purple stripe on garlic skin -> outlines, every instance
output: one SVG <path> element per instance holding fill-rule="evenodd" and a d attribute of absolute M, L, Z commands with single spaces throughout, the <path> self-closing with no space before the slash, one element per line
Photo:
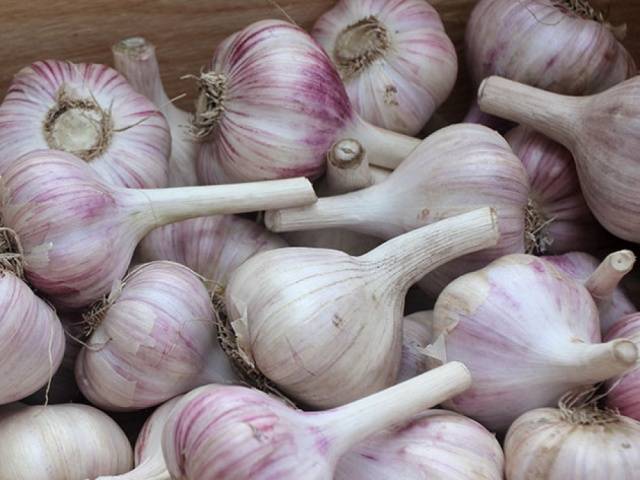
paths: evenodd
<path fill-rule="evenodd" d="M 621 378 L 613 379 L 607 382 L 607 387 L 608 393 L 606 397 L 606 403 L 608 407 L 616 409 L 623 415 L 630 417 L 640 422 L 640 364 L 635 369 L 627 373 Z M 637 312 L 620 318 L 608 331 L 605 336 L 605 340 L 609 341 L 619 338 L 627 338 L 633 341 L 640 349 L 640 313 Z"/>
<path fill-rule="evenodd" d="M 335 480 L 388 480 L 394 478 L 405 480 L 441 479 L 452 480 L 503 480 L 504 458 L 502 450 L 495 436 L 478 423 L 461 415 L 443 410 L 428 410 L 405 424 L 394 427 L 385 432 L 376 435 L 357 445 L 340 459 L 336 471 Z"/>
<path fill-rule="evenodd" d="M 145 264 L 135 268 L 112 293 L 114 298 L 86 343 L 76 362 L 76 379 L 83 393 L 93 404 L 109 410 L 132 411 L 156 405 L 198 386 L 212 382 L 228 383 L 236 379 L 225 355 L 217 343 L 213 308 L 209 294 L 199 277 L 186 267 L 172 262 L 159 261 Z"/>
<path fill-rule="evenodd" d="M 492 430 L 503 431 L 520 415 L 531 409 L 554 405 L 565 392 L 575 387 L 592 385 L 624 373 L 636 363 L 638 350 L 632 342 L 622 339 L 600 344 L 600 328 L 597 308 L 588 291 L 582 284 L 541 258 L 519 254 L 502 257 L 480 271 L 464 275 L 450 284 L 439 297 L 434 308 L 434 327 L 440 332 L 446 360 L 466 362 L 474 379 L 473 388 L 446 403 L 448 407 L 473 418 Z"/>
<path fill-rule="evenodd" d="M 0 277 L 0 405 L 23 399 L 45 385 L 57 370 L 62 360 L 65 348 L 65 336 L 61 323 L 54 310 L 36 295 L 24 281 L 8 271 L 1 271 Z"/>
<path fill-rule="evenodd" d="M 413 379 L 336 409 L 319 412 L 304 412 L 293 409 L 262 392 L 242 387 L 224 387 L 217 385 L 208 385 L 197 389 L 184 396 L 176 406 L 165 427 L 162 441 L 163 453 L 172 478 L 184 480 L 323 480 L 331 480 L 340 457 L 355 445 L 374 434 L 408 420 L 434 405 L 469 387 L 471 380 L 465 367 L 457 362 L 452 362 Z"/>
<path fill-rule="evenodd" d="M 314 26 L 311 34 L 325 50 L 338 69 L 354 109 L 367 121 L 377 126 L 409 135 L 416 135 L 442 102 L 448 97 L 454 85 L 457 73 L 457 58 L 454 46 L 445 31 L 441 20 L 435 9 L 424 0 L 342 0 L 330 10 L 320 17 Z"/>
<path fill-rule="evenodd" d="M 75 64 L 65 61 L 48 60 L 35 63 L 17 73 L 0 108 L 0 147 L 2 154 L 0 161 L 0 173 L 4 173 L 10 165 L 23 155 L 37 150 L 54 149 L 67 151 L 83 158 L 103 180 L 114 185 L 132 188 L 158 188 L 167 186 L 167 161 L 171 142 L 168 125 L 163 115 L 143 96 L 135 92 L 118 72 L 104 65 L 90 64 Z"/>

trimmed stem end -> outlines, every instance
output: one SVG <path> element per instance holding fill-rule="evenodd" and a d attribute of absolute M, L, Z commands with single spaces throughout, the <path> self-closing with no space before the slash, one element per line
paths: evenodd
<path fill-rule="evenodd" d="M 634 365 L 637 361 L 638 357 L 638 348 L 632 341 L 624 339 L 614 340 L 613 349 L 613 353 L 616 360 L 621 363 L 630 367 Z"/>

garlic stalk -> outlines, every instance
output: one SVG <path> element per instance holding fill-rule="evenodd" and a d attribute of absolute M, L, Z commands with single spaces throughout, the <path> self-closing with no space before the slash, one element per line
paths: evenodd
<path fill-rule="evenodd" d="M 629 273 L 635 262 L 635 255 L 630 250 L 621 250 L 608 255 L 602 262 L 590 255 L 584 253 L 574 252 L 558 256 L 545 257 L 546 260 L 575 279 L 584 284 L 598 307 L 602 335 L 616 322 L 623 316 L 636 312 L 636 308 L 619 285 L 624 276 Z"/>
<path fill-rule="evenodd" d="M 186 267 L 172 262 L 158 261 L 138 266 L 130 272 L 120 284 L 114 287 L 107 301 L 96 306 L 85 319 L 94 330 L 76 361 L 76 379 L 84 395 L 95 405 L 108 410 L 131 411 L 157 405 L 175 396 L 201 385 L 213 382 L 228 383 L 236 379 L 227 360 L 216 339 L 215 320 L 209 293 L 198 276 Z"/>
<path fill-rule="evenodd" d="M 30 406 L 14 403 L 0 408 L 0 478 L 15 480 L 80 480 L 93 479 L 100 475 L 109 475 L 123 473 L 132 467 L 132 449 L 125 435 L 115 422 L 104 413 L 91 406 L 79 404 L 68 404 L 44 406 Z"/>
<path fill-rule="evenodd" d="M 626 240 L 640 243 L 640 198 L 637 194 L 637 186 L 640 182 L 640 171 L 637 154 L 639 147 L 636 133 L 640 127 L 640 78 L 636 77 L 601 93 L 586 97 L 572 97 L 555 94 L 497 77 L 491 77 L 484 81 L 479 90 L 479 104 L 483 111 L 521 123 L 535 129 L 567 147 L 572 153 L 575 160 L 582 190 L 587 203 L 597 219 L 611 233 Z"/>
<path fill-rule="evenodd" d="M 153 413 L 146 421 L 138 436 L 135 446 L 134 453 L 134 462 L 135 468 L 129 472 L 119 475 L 98 477 L 96 480 L 171 480 L 162 452 L 162 438 L 165 424 L 170 417 L 176 405 L 184 396 L 178 396 L 168 401 L 156 409 Z"/>
<path fill-rule="evenodd" d="M 16 275 L 4 269 L 0 275 L 0 405 L 9 403 L 22 399 L 35 392 L 49 381 L 56 371 L 62 360 L 65 347 L 64 331 L 55 311 L 45 302 L 35 295 L 28 285 Z"/>
<path fill-rule="evenodd" d="M 419 140 L 375 127 L 361 119 L 354 110 L 334 65 L 311 36 L 295 25 L 280 20 L 264 20 L 252 24 L 229 37 L 218 46 L 208 67 L 198 78 L 199 92 L 192 128 L 193 134 L 203 142 L 199 151 L 197 166 L 198 177 L 202 182 L 212 184 L 303 176 L 314 178 L 324 173 L 326 153 L 334 142 L 343 138 L 353 138 L 359 141 L 369 153 L 371 163 L 393 169 L 417 146 Z"/>
<path fill-rule="evenodd" d="M 450 94 L 457 76 L 457 57 L 454 45 L 447 35 L 437 11 L 424 0 L 342 0 L 317 20 L 311 33 L 335 64 L 354 108 L 365 120 L 377 126 L 410 135 L 417 134 L 435 111 Z"/>
<path fill-rule="evenodd" d="M 279 479 L 332 480 L 338 459 L 351 448 L 373 434 L 408 420 L 419 413 L 462 391 L 470 385 L 471 379 L 464 365 L 453 362 L 420 376 L 344 406 L 328 411 L 307 413 L 291 409 L 263 392 L 242 387 L 204 386 L 189 393 L 178 403 L 164 430 L 162 445 L 167 467 L 173 478 L 188 480 L 256 480 Z"/>
<path fill-rule="evenodd" d="M 559 408 L 542 408 L 531 411 L 518 418 L 510 428 L 505 443 L 506 480 L 526 480 L 536 478 L 548 480 L 584 479 L 595 480 L 634 480 L 640 470 L 640 423 L 634 420 L 580 401 L 562 401 Z"/>
<path fill-rule="evenodd" d="M 405 381 L 429 370 L 430 363 L 428 356 L 424 353 L 424 349 L 428 347 L 433 341 L 433 311 L 420 311 L 404 317 L 402 324 L 403 342 L 402 347 L 400 367 L 397 378 L 397 382 Z"/>
<path fill-rule="evenodd" d="M 621 414 L 640 421 L 640 365 L 637 364 L 635 369 L 627 373 L 621 378 L 613 379 L 608 382 L 607 387 L 608 393 L 606 399 L 607 406 L 618 410 Z M 609 341 L 619 338 L 627 338 L 633 341 L 640 349 L 640 313 L 637 312 L 621 318 L 609 328 L 604 338 Z"/>
<path fill-rule="evenodd" d="M 574 162 L 570 153 L 562 146 L 534 131 L 520 126 L 508 132 L 505 136 L 514 152 L 523 163 L 531 184 L 531 192 L 526 212 L 527 234 L 526 240 L 526 252 L 540 254 L 561 253 L 571 251 L 589 251 L 601 247 L 606 240 L 606 234 L 589 209 L 581 192 Z"/>
<path fill-rule="evenodd" d="M 405 234 L 388 241 L 363 256 L 353 257 L 339 251 L 324 249 L 286 248 L 261 253 L 249 259 L 234 272 L 225 291 L 225 305 L 243 355 L 290 397 L 312 407 L 330 408 L 352 401 L 391 385 L 395 382 L 399 367 L 402 342 L 401 324 L 405 297 L 408 289 L 427 272 L 452 259 L 473 251 L 495 245 L 499 236 L 495 211 L 485 208 L 450 218 Z"/>
<path fill-rule="evenodd" d="M 503 480 L 504 458 L 500 445 L 494 436 L 478 423 L 461 415 L 443 410 L 428 410 L 409 421 L 371 437 L 358 445 L 341 458 L 336 470 L 335 480 L 388 480 L 394 478 L 405 480 L 441 479 L 452 480 Z"/>
<path fill-rule="evenodd" d="M 339 227 L 387 239 L 442 219 L 478 208 L 488 206 L 495 208 L 498 214 L 500 241 L 495 248 L 484 250 L 456 260 L 429 274 L 421 286 L 429 294 L 434 297 L 450 282 L 462 274 L 484 267 L 493 260 L 506 254 L 524 252 L 525 244 L 525 210 L 528 201 L 529 183 L 524 168 L 507 143 L 498 133 L 480 125 L 460 124 L 444 128 L 429 136 L 386 180 L 365 189 L 334 197 L 322 198 L 312 206 L 271 212 L 267 212 L 265 219 L 268 228 L 277 232 Z"/>
<path fill-rule="evenodd" d="M 138 190 L 113 187 L 106 184 L 81 160 L 67 153 L 55 151 L 41 151 L 24 156 L 3 175 L 2 218 L 5 225 L 17 232 L 24 250 L 24 264 L 27 279 L 39 290 L 51 298 L 57 305 L 69 308 L 86 306 L 108 293 L 113 283 L 121 278 L 128 267 L 136 244 L 151 230 L 162 225 L 190 218 L 215 214 L 253 211 L 277 206 L 306 204 L 316 199 L 310 183 L 305 179 L 293 179 L 251 184 Z"/>
<path fill-rule="evenodd" d="M 438 299 L 434 309 L 434 330 L 441 334 L 430 348 L 430 355 L 442 361 L 461 361 L 467 364 L 474 379 L 472 389 L 446 403 L 448 407 L 477 420 L 492 430 L 503 431 L 520 415 L 531 409 L 554 405 L 566 391 L 579 386 L 591 385 L 622 374 L 635 365 L 639 351 L 631 341 L 623 339 L 600 343 L 600 329 L 597 309 L 589 293 L 583 285 L 544 260 L 528 255 L 516 254 L 503 257 L 481 270 L 461 277 L 447 286 Z"/>
<path fill-rule="evenodd" d="M 187 128 L 191 121 L 192 115 L 176 107 L 166 93 L 161 80 L 159 67 L 154 45 L 144 38 L 140 37 L 131 37 L 122 40 L 111 47 L 115 67 L 128 81 L 135 90 L 150 100 L 166 118 L 170 129 L 171 137 L 171 150 L 168 173 L 168 182 L 169 187 L 188 186 L 198 185 L 195 164 L 199 144 L 188 134 Z"/>
<path fill-rule="evenodd" d="M 21 156 L 37 150 L 48 149 L 65 151 L 82 159 L 106 182 L 114 185 L 132 188 L 158 188 L 167 186 L 168 157 L 171 141 L 168 125 L 163 115 L 143 96 L 134 91 L 119 73 L 105 65 L 89 64 L 76 64 L 65 61 L 47 60 L 33 63 L 16 74 L 0 107 L 0 149 L 3 153 L 0 162 L 0 173 L 4 173 Z"/>

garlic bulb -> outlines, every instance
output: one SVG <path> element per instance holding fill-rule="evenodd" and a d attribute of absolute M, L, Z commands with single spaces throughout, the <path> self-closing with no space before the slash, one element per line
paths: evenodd
<path fill-rule="evenodd" d="M 163 115 L 146 98 L 134 91 L 118 72 L 102 64 L 75 64 L 65 61 L 47 60 L 37 62 L 17 73 L 0 108 L 0 149 L 3 153 L 0 163 L 0 173 L 4 173 L 20 156 L 37 150 L 50 149 L 68 152 L 84 160 L 104 181 L 114 185 L 132 188 L 158 188 L 167 186 L 167 162 L 171 141 L 168 125 Z"/>
<path fill-rule="evenodd" d="M 122 283 L 114 288 L 107 302 L 98 306 L 95 315 L 87 317 L 87 322 L 97 324 L 76 362 L 76 377 L 83 394 L 95 405 L 105 409 L 129 411 L 154 406 L 200 385 L 212 382 L 226 383 L 235 379 L 226 357 L 217 342 L 213 309 L 209 294 L 199 277 L 186 267 L 172 262 L 158 261 L 138 266 L 129 273 Z"/>
<path fill-rule="evenodd" d="M 338 460 L 346 451 L 373 434 L 408 420 L 417 414 L 468 387 L 472 380 L 463 364 L 453 362 L 413 379 L 344 406 L 328 411 L 307 413 L 292 409 L 262 392 L 242 387 L 204 386 L 189 393 L 177 404 L 165 427 L 162 443 L 165 460 L 172 477 L 187 480 L 299 480 L 331 480 Z"/>
<path fill-rule="evenodd" d="M 0 405 L 20 400 L 35 392 L 49 381 L 61 363 L 65 347 L 65 338 L 62 326 L 54 310 L 45 302 L 36 296 L 27 284 L 11 272 L 5 270 L 0 273 Z"/>
<path fill-rule="evenodd" d="M 28 406 L 20 404 L 12 404 L 0 407 L 0 478 L 15 480 L 81 480 L 92 479 L 97 476 L 122 473 L 131 468 L 132 460 L 131 446 L 125 435 L 115 422 L 104 413 L 88 405 L 70 404 L 43 406 Z"/>
<path fill-rule="evenodd" d="M 621 414 L 635 419 L 640 421 L 640 369 L 638 364 L 635 369 L 627 373 L 621 379 L 613 379 L 608 382 L 608 393 L 606 399 L 607 405 L 618 410 Z M 640 349 L 640 313 L 637 312 L 621 318 L 607 331 L 605 339 L 610 341 L 619 338 L 627 338 L 633 341 Z"/>
<path fill-rule="evenodd" d="M 578 386 L 594 384 L 625 372 L 637 362 L 638 350 L 631 341 L 620 339 L 601 344 L 597 309 L 589 293 L 583 285 L 542 259 L 528 255 L 514 254 L 498 259 L 482 270 L 462 276 L 447 286 L 438 299 L 434 309 L 434 330 L 441 335 L 430 348 L 433 356 L 444 361 L 456 360 L 466 362 L 474 379 L 472 389 L 446 403 L 449 407 L 479 421 L 488 428 L 497 431 L 505 430 L 518 416 L 531 409 L 553 405 L 567 391 Z"/>
<path fill-rule="evenodd" d="M 339 251 L 324 249 L 286 248 L 261 253 L 249 259 L 234 272 L 225 291 L 225 303 L 243 355 L 287 395 L 309 406 L 329 408 L 355 400 L 393 384 L 398 373 L 402 344 L 401 322 L 405 298 L 408 288 L 430 270 L 454 258 L 495 244 L 499 238 L 494 211 L 484 208 L 435 223 L 390 240 L 363 256 L 353 257 Z"/>
<path fill-rule="evenodd" d="M 371 163 L 394 168 L 420 142 L 416 139 L 377 128 L 363 121 L 353 109 L 338 73 L 329 59 L 316 42 L 298 26 L 279 20 L 264 20 L 252 24 L 223 41 L 215 51 L 207 71 L 202 73 L 198 80 L 200 93 L 197 102 L 192 128 L 194 135 L 203 141 L 198 155 L 197 170 L 200 182 L 213 184 L 298 176 L 317 177 L 324 172 L 326 152 L 337 139 L 355 138 L 369 151 Z"/>
<path fill-rule="evenodd" d="M 168 185 L 172 187 L 185 186 L 193 186 L 198 184 L 195 163 L 199 144 L 188 134 L 187 127 L 191 123 L 192 115 L 176 107 L 166 94 L 161 80 L 158 62 L 156 57 L 155 46 L 142 37 L 131 37 L 122 40 L 113 46 L 112 50 L 115 67 L 128 81 L 135 90 L 149 99 L 165 117 L 169 125 L 171 136 L 171 150 L 168 173 Z"/>
<path fill-rule="evenodd" d="M 636 74 L 636 67 L 632 57 L 619 42 L 617 37 L 624 36 L 624 30 L 614 28 L 604 21 L 603 15 L 595 10 L 586 0 L 480 0 L 475 6 L 468 23 L 465 38 L 466 60 L 471 77 L 476 87 L 488 76 L 497 75 L 533 86 L 568 95 L 586 95 L 602 91 L 619 83 Z M 477 119 L 485 123 L 480 112 L 473 106 L 467 120 Z"/>
<path fill-rule="evenodd" d="M 500 240 L 497 246 L 456 260 L 431 273 L 421 286 L 429 294 L 434 297 L 451 281 L 463 274 L 483 267 L 494 259 L 509 253 L 524 252 L 525 228 L 525 208 L 528 202 L 529 184 L 524 168 L 505 140 L 494 131 L 480 125 L 460 124 L 444 128 L 429 136 L 386 180 L 365 189 L 334 197 L 322 198 L 312 206 L 266 213 L 265 221 L 268 227 L 276 232 L 334 227 L 345 228 L 387 239 L 427 224 L 480 207 L 491 206 L 497 210 L 500 233 Z"/>
<path fill-rule="evenodd" d="M 640 423 L 627 417 L 589 405 L 568 405 L 561 403 L 560 408 L 542 408 L 531 411 L 518 418 L 510 428 L 505 443 L 506 480 L 544 479 L 549 480 L 583 479 L 596 480 L 635 480 L 640 469 Z"/>
<path fill-rule="evenodd" d="M 636 133 L 640 127 L 640 77 L 636 77 L 599 94 L 586 97 L 572 97 L 555 94 L 497 77 L 491 77 L 483 82 L 479 90 L 479 104 L 483 111 L 521 123 L 535 129 L 568 148 L 572 153 L 575 160 L 582 190 L 588 205 L 599 222 L 614 235 L 629 241 L 640 242 L 640 198 L 637 194 L 637 187 L 640 182 L 640 171 L 637 154 L 640 147 Z"/>
<path fill-rule="evenodd" d="M 500 445 L 494 436 L 478 423 L 461 415 L 443 410 L 428 410 L 408 422 L 371 437 L 358 445 L 341 458 L 336 470 L 335 480 L 387 480 L 395 478 L 405 480 L 443 479 L 450 480 L 503 480 L 504 458 Z"/>
<path fill-rule="evenodd" d="M 239 185 L 138 190 L 113 187 L 106 184 L 81 160 L 67 153 L 56 151 L 41 151 L 26 155 L 8 169 L 3 177 L 2 218 L 5 225 L 17 232 L 24 250 L 24 265 L 27 279 L 39 290 L 51 298 L 57 305 L 69 308 L 76 308 L 88 305 L 108 293 L 113 283 L 124 276 L 136 245 L 150 230 L 165 224 L 196 217 L 224 213 L 235 213 L 259 210 L 277 205 L 302 205 L 316 200 L 311 184 L 305 179 L 295 179 Z"/>
<path fill-rule="evenodd" d="M 622 250 L 611 254 L 602 262 L 590 255 L 584 253 L 574 252 L 558 256 L 545 257 L 546 260 L 575 279 L 584 284 L 598 307 L 602 335 L 616 322 L 623 316 L 636 312 L 636 308 L 619 285 L 623 277 L 630 271 L 634 264 L 636 258 L 630 250 Z"/>
<path fill-rule="evenodd" d="M 184 396 L 178 396 L 168 401 L 156 409 L 153 413 L 146 421 L 138 436 L 134 451 L 134 460 L 135 468 L 129 472 L 113 476 L 102 476 L 95 479 L 97 480 L 171 480 L 170 474 L 167 470 L 162 451 L 162 438 L 165 424 L 170 417 L 176 405 Z"/>
<path fill-rule="evenodd" d="M 327 53 L 335 65 L 342 79 L 354 109 L 368 122 L 381 127 L 410 135 L 417 134 L 435 111 L 450 94 L 457 76 L 457 57 L 454 45 L 447 35 L 437 11 L 424 0 L 341 0 L 334 7 L 319 18 L 313 28 L 311 34 Z"/>
<path fill-rule="evenodd" d="M 514 152 L 522 161 L 530 181 L 531 189 L 526 218 L 527 225 L 526 252 L 539 254 L 560 253 L 571 251 L 588 251 L 601 247 L 606 240 L 606 234 L 589 209 L 581 192 L 574 162 L 571 155 L 565 148 L 540 134 L 524 127 L 518 127 L 508 132 L 505 136 Z"/>
<path fill-rule="evenodd" d="M 427 371 L 430 365 L 429 360 L 424 351 L 433 341 L 433 311 L 422 311 L 405 316 L 402 322 L 403 343 L 402 347 L 400 367 L 396 382 L 402 382 Z"/>

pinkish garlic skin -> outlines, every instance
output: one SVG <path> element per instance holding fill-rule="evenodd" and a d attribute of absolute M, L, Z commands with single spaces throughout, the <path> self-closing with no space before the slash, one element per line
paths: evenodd
<path fill-rule="evenodd" d="M 640 421 L 640 368 L 636 367 L 633 371 L 627 373 L 620 379 L 613 379 L 606 383 L 608 388 L 614 387 L 608 393 L 606 399 L 606 403 L 608 407 L 618 409 L 621 414 L 634 419 Z M 605 340 L 609 341 L 618 338 L 627 338 L 633 341 L 636 345 L 640 347 L 640 313 L 635 313 L 623 317 L 610 328 L 606 334 Z"/>
<path fill-rule="evenodd" d="M 459 414 L 443 410 L 428 410 L 409 422 L 376 435 L 359 444 L 341 458 L 336 469 L 335 480 L 388 480 L 394 478 L 405 480 L 441 479 L 452 480 L 503 480 L 504 459 L 503 452 L 495 436 L 478 423 Z"/>
<path fill-rule="evenodd" d="M 168 160 L 171 142 L 168 124 L 163 116 L 151 102 L 131 88 L 124 77 L 110 67 L 96 64 L 74 64 L 67 61 L 48 60 L 36 62 L 17 73 L 0 108 L 0 173 L 4 174 L 8 167 L 20 157 L 36 150 L 57 148 L 46 138 L 43 126 L 48 114 L 58 102 L 58 95 L 64 91 L 73 98 L 94 102 L 103 110 L 110 112 L 109 130 L 102 153 L 86 160 L 100 177 L 111 184 L 131 188 L 158 188 L 167 186 Z"/>
<path fill-rule="evenodd" d="M 433 339 L 433 330 L 430 324 L 433 320 L 433 316 L 431 311 L 422 311 L 404 317 L 402 324 L 403 334 L 403 341 L 401 355 L 400 367 L 397 378 L 397 383 L 407 380 L 429 370 L 429 366 L 427 356 L 421 351 L 430 344 Z"/>
<path fill-rule="evenodd" d="M 600 263 L 598 259 L 589 254 L 578 252 L 571 252 L 563 255 L 543 257 L 549 262 L 583 284 L 596 269 Z M 631 301 L 621 287 L 615 289 L 611 299 L 607 301 L 597 302 L 599 313 L 601 329 L 602 333 L 606 332 L 622 317 L 633 313 L 637 311 L 636 307 Z"/>
<path fill-rule="evenodd" d="M 226 285 L 230 274 L 247 259 L 260 252 L 288 246 L 286 242 L 253 221 L 236 216 L 226 215 L 220 216 L 201 217 L 171 224 L 156 229 L 147 235 L 138 246 L 137 257 L 140 262 L 147 262 L 157 260 L 167 260 L 182 264 L 204 277 L 221 285 Z"/>
<path fill-rule="evenodd" d="M 540 253 L 557 254 L 572 251 L 590 251 L 602 247 L 608 237 L 605 230 L 600 226 L 588 207 L 582 194 L 573 157 L 567 149 L 543 135 L 525 127 L 519 126 L 509 131 L 505 136 L 515 153 L 523 163 L 531 184 L 531 199 L 540 213 L 549 223 L 543 228 L 538 236 L 547 238 L 549 242 Z"/>

